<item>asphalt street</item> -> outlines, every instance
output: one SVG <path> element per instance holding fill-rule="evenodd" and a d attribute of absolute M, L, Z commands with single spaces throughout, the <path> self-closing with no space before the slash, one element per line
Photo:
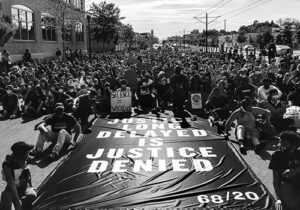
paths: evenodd
<path fill-rule="evenodd" d="M 32 144 L 36 143 L 38 132 L 34 130 L 34 125 L 41 122 L 42 118 L 40 118 L 26 123 L 22 123 L 22 119 L 9 120 L 5 121 L 0 121 L 0 162 L 2 163 L 4 160 L 6 155 L 11 153 L 10 148 L 13 143 L 17 141 L 25 141 Z M 243 157 L 244 159 L 251 168 L 255 174 L 269 190 L 274 196 L 274 190 L 272 184 L 272 171 L 268 169 L 269 160 L 272 154 L 276 148 L 277 142 L 274 142 L 268 146 L 267 150 L 260 156 L 256 155 L 253 151 L 248 151 L 247 155 Z M 50 164 L 45 164 L 31 165 L 30 168 L 34 187 L 37 188 L 45 179 L 55 168 L 64 157 Z M 2 192 L 5 187 L 5 183 L 1 178 L 0 189 Z M 234 142 L 235 147 L 237 148 L 237 146 Z"/>

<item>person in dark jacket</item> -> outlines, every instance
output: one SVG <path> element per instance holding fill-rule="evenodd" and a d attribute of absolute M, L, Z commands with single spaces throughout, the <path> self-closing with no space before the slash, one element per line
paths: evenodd
<path fill-rule="evenodd" d="M 2 101 L 3 109 L 2 114 L 2 118 L 9 119 L 15 119 L 17 116 L 19 110 L 18 101 L 18 96 L 14 93 L 13 92 L 13 87 L 10 85 L 8 85 L 6 89 L 6 93 L 3 97 Z"/>
<path fill-rule="evenodd" d="M 33 61 L 31 54 L 28 49 L 26 49 L 24 55 L 23 54 L 23 59 L 24 63 L 31 62 Z"/>
<path fill-rule="evenodd" d="M 86 94 L 79 97 L 77 99 L 74 103 L 74 107 L 73 108 L 75 115 L 75 116 L 79 118 L 81 122 L 81 126 L 84 133 L 88 133 L 89 131 L 90 124 L 88 121 L 89 116 L 94 113 L 95 107 L 95 99 L 97 96 L 97 92 L 93 90 L 91 90 L 89 94 Z"/>
<path fill-rule="evenodd" d="M 173 109 L 176 111 L 183 111 L 185 102 L 188 98 L 189 86 L 189 80 L 187 76 L 183 74 L 182 73 L 182 68 L 179 66 L 178 65 L 175 69 L 175 73 L 171 78 L 170 80 L 172 89 Z"/>

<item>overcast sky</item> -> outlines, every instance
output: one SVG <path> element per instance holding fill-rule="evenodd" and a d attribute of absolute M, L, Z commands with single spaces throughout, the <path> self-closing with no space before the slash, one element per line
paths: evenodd
<path fill-rule="evenodd" d="M 205 28 L 204 24 L 192 18 L 196 16 L 204 17 L 206 10 L 210 9 L 208 12 L 209 16 L 222 16 L 209 25 L 209 29 L 224 29 L 224 20 L 227 19 L 227 30 L 238 30 L 239 26 L 251 24 L 255 20 L 261 21 L 272 20 L 276 21 L 280 18 L 290 17 L 300 19 L 300 15 L 299 11 L 300 7 L 300 0 L 216 0 L 106 0 L 109 2 L 115 3 L 121 10 L 121 16 L 127 18 L 122 22 L 126 24 L 130 23 L 136 32 L 150 32 L 153 28 L 155 36 L 161 39 L 175 35 L 183 35 L 184 28 L 188 34 L 192 29 L 198 29 L 201 31 Z M 103 0 L 87 0 L 89 5 L 91 2 L 98 3 Z"/>

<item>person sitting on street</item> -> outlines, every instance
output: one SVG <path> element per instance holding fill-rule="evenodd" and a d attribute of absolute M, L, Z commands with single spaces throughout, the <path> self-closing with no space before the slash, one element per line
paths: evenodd
<path fill-rule="evenodd" d="M 39 116 L 43 114 L 43 109 L 42 109 L 45 103 L 46 99 L 45 94 L 44 96 L 40 86 L 36 86 L 33 91 L 29 94 L 28 103 L 24 108 L 23 113 L 23 117 L 34 117 Z"/>
<path fill-rule="evenodd" d="M 12 152 L 12 155 L 7 155 L 5 160 L 2 165 L 3 180 L 7 182 L 7 185 L 5 189 L 2 193 L 1 197 L 0 210 L 11 210 L 13 205 L 15 210 L 27 210 L 32 209 L 32 204 L 37 197 L 36 193 L 32 186 L 31 176 L 30 171 L 28 167 L 28 157 L 29 151 L 35 147 L 32 145 L 30 145 L 22 141 L 20 141 L 13 144 L 11 148 Z"/>
<path fill-rule="evenodd" d="M 135 109 L 138 113 L 146 110 L 150 110 L 156 107 L 156 99 L 154 94 L 153 93 L 153 86 L 150 85 L 150 86 L 147 85 L 147 81 L 146 79 L 142 79 L 142 81 L 141 85 L 137 88 L 137 92 L 136 95 L 139 106 L 142 109 Z"/>
<path fill-rule="evenodd" d="M 165 77 L 161 77 L 163 78 L 160 78 L 155 82 L 154 87 L 156 89 L 157 93 L 157 98 L 159 106 L 161 110 L 161 112 L 165 112 L 163 111 L 167 108 L 168 104 L 171 100 L 171 87 L 169 83 L 168 85 L 167 79 Z"/>
<path fill-rule="evenodd" d="M 37 128 L 40 132 L 35 149 L 29 155 L 36 156 L 41 156 L 43 151 L 45 141 L 55 144 L 50 155 L 47 157 L 51 160 L 55 160 L 58 156 L 65 143 L 75 144 L 80 133 L 81 128 L 79 124 L 73 116 L 64 112 L 64 107 L 62 103 L 57 103 L 55 106 L 55 113 L 46 118 L 45 121 L 40 124 Z M 73 138 L 73 143 L 72 140 L 72 130 L 74 129 L 75 134 Z M 51 126 L 51 130 L 46 127 L 49 125 Z"/>
<path fill-rule="evenodd" d="M 264 141 L 260 142 L 260 132 L 257 126 L 256 121 L 259 114 L 265 117 L 268 123 L 270 123 L 271 113 L 269 110 L 264 109 L 257 107 L 252 106 L 253 101 L 249 98 L 245 98 L 241 103 L 241 107 L 234 111 L 229 118 L 226 123 L 225 128 L 225 134 L 228 135 L 231 128 L 233 122 L 237 119 L 237 125 L 235 131 L 236 136 L 240 147 L 240 151 L 243 155 L 247 155 L 247 150 L 245 146 L 247 140 L 253 145 L 255 153 L 258 154 L 261 152 L 265 145 Z"/>
<path fill-rule="evenodd" d="M 250 97 L 248 98 L 254 99 L 255 95 L 255 87 L 251 84 L 249 84 L 249 77 L 242 77 L 241 79 L 240 86 L 236 88 L 235 94 L 235 98 L 237 101 L 241 101 L 242 100 L 246 98 L 244 97 Z"/>
<path fill-rule="evenodd" d="M 226 121 L 230 115 L 230 101 L 227 90 L 226 89 L 227 84 L 227 80 L 224 79 L 219 81 L 216 88 L 213 89 L 211 94 L 209 96 L 205 105 L 207 110 L 209 114 L 209 120 L 210 126 L 216 126 L 218 130 L 219 135 L 220 134 L 224 132 L 225 124 Z"/>
<path fill-rule="evenodd" d="M 285 131 L 280 134 L 280 150 L 273 153 L 269 166 L 269 169 L 273 170 L 273 183 L 275 191 L 277 197 L 276 204 L 276 209 L 300 210 L 300 149 L 299 151 L 300 143 L 300 136 L 296 132 L 290 131 Z"/>
<path fill-rule="evenodd" d="M 291 125 L 293 124 L 293 120 L 291 119 L 283 119 L 283 116 L 286 111 L 287 106 L 282 103 L 278 98 L 278 92 L 276 89 L 272 89 L 271 91 L 270 89 L 269 95 L 267 100 L 264 100 L 259 103 L 259 107 L 269 110 L 271 113 L 271 118 L 270 120 L 273 126 L 274 124 L 275 128 L 281 131 L 286 130 L 288 130 Z"/>
<path fill-rule="evenodd" d="M 94 113 L 95 109 L 97 93 L 95 90 L 91 90 L 89 94 L 81 95 L 80 97 L 76 98 L 74 102 L 73 111 L 75 114 L 75 116 L 79 118 L 81 123 L 81 128 L 82 126 L 83 133 L 89 133 L 90 131 L 89 126 L 90 128 L 90 124 L 88 121 L 89 116 Z"/>
<path fill-rule="evenodd" d="M 6 94 L 3 96 L 2 101 L 3 110 L 0 118 L 9 119 L 14 119 L 16 118 L 19 111 L 19 105 L 18 98 L 17 94 L 13 93 L 13 87 L 10 85 L 8 85 L 6 89 Z"/>
<path fill-rule="evenodd" d="M 180 66 L 176 66 L 175 69 L 175 74 L 171 76 L 170 83 L 172 90 L 173 110 L 176 111 L 180 111 L 180 112 L 184 111 L 184 106 L 188 98 L 189 86 L 189 81 L 188 77 L 184 74 L 182 72 L 182 67 Z"/>
<path fill-rule="evenodd" d="M 54 97 L 54 104 L 59 103 L 65 104 L 64 105 L 65 107 L 66 103 L 66 100 L 72 98 L 72 97 L 64 92 L 64 86 L 60 85 L 58 88 L 57 92 L 56 89 L 52 89 L 52 91 L 51 91 Z"/>
<path fill-rule="evenodd" d="M 267 100 L 269 95 L 269 91 L 273 89 L 276 89 L 278 92 L 278 98 L 282 98 L 280 97 L 284 94 L 275 86 L 270 84 L 272 84 L 272 80 L 270 78 L 266 78 L 264 79 L 263 80 L 263 85 L 259 87 L 257 92 L 258 102 L 265 100 Z"/>

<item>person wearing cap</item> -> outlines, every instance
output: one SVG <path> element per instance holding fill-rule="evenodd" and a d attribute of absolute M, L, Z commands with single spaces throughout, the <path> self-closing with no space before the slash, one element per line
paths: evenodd
<path fill-rule="evenodd" d="M 263 85 L 258 88 L 257 95 L 258 101 L 260 102 L 264 100 L 267 100 L 269 95 L 269 91 L 273 89 L 276 89 L 278 92 L 278 98 L 282 98 L 281 97 L 283 93 L 275 86 L 270 84 L 272 84 L 272 80 L 269 78 L 264 78 L 263 81 Z"/>
<path fill-rule="evenodd" d="M 75 118 L 71 115 L 64 112 L 64 105 L 61 103 L 57 103 L 55 106 L 55 113 L 46 118 L 41 124 L 39 124 L 37 128 L 40 132 L 35 149 L 29 155 L 36 156 L 40 156 L 43 150 L 45 141 L 50 142 L 55 144 L 50 155 L 47 157 L 51 160 L 55 160 L 58 156 L 63 146 L 66 142 L 72 144 L 76 143 L 78 137 L 80 133 L 81 128 L 79 124 Z M 73 143 L 72 140 L 72 130 L 74 129 L 75 134 L 73 138 Z M 51 125 L 51 130 L 46 126 Z"/>
<path fill-rule="evenodd" d="M 6 88 L 6 94 L 3 96 L 2 101 L 3 110 L 1 115 L 0 115 L 2 118 L 9 119 L 15 119 L 17 116 L 19 110 L 19 106 L 18 98 L 17 94 L 13 93 L 13 87 L 10 85 L 9 84 Z"/>
<path fill-rule="evenodd" d="M 290 106 L 296 106 L 300 107 L 300 81 L 296 83 L 295 86 L 295 91 L 294 91 L 290 93 L 289 94 L 287 97 L 288 102 Z"/>
<path fill-rule="evenodd" d="M 28 167 L 28 157 L 29 151 L 35 147 L 22 141 L 20 141 L 13 144 L 11 148 L 12 151 L 12 155 L 7 155 L 5 160 L 2 165 L 3 180 L 7 182 L 7 185 L 4 191 L 2 192 L 1 197 L 0 210 L 11 210 L 13 204 L 15 210 L 32 209 L 32 204 L 37 197 L 36 193 L 32 186 L 31 176 L 30 171 Z"/>

